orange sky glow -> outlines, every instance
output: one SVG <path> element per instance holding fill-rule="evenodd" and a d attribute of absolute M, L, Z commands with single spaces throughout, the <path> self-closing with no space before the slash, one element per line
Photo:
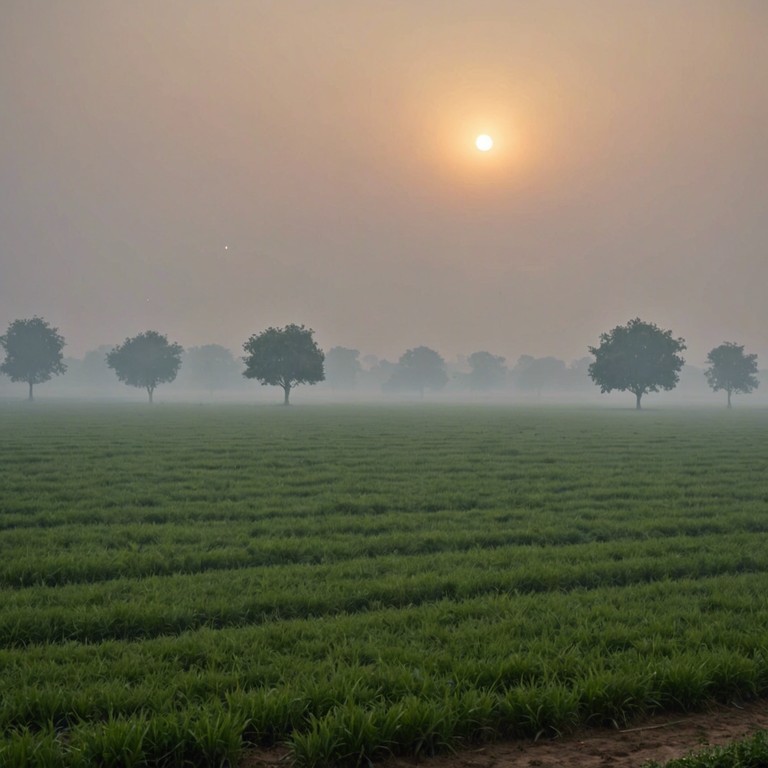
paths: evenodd
<path fill-rule="evenodd" d="M 409 347 L 427 343 L 448 357 L 485 349 L 513 360 L 522 354 L 580 357 L 604 330 L 638 315 L 689 339 L 690 360 L 700 362 L 711 346 L 732 339 L 767 357 L 768 218 L 768 91 L 763 84 L 768 65 L 768 6 L 748 0 L 655 0 L 513 3 L 496 0 L 354 2 L 350 0 L 212 3 L 74 0 L 60 4 L 9 0 L 0 35 L 0 328 L 16 317 L 41 314 L 61 329 L 75 355 L 153 326 L 186 345 L 217 342 L 236 350 L 245 338 L 266 326 L 298 321 L 314 328 L 322 346 L 345 345 L 392 359 Z M 473 142 L 482 132 L 494 138 L 493 150 L 479 153 Z"/>

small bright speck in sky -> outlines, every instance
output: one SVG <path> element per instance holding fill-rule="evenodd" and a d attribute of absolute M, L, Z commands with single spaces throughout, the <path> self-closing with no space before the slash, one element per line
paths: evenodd
<path fill-rule="evenodd" d="M 475 143 L 476 146 L 479 151 L 486 152 L 492 149 L 494 143 L 492 137 L 486 134 L 482 134 L 477 136 Z"/>

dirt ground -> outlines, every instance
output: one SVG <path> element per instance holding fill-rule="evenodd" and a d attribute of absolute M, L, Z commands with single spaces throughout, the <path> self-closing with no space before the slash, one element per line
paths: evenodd
<path fill-rule="evenodd" d="M 710 746 L 727 744 L 745 737 L 757 730 L 768 729 L 768 699 L 746 704 L 716 707 L 704 713 L 656 716 L 637 723 L 625 729 L 592 729 L 581 731 L 564 738 L 544 741 L 517 741 L 496 743 L 426 759 L 392 758 L 377 764 L 377 768 L 413 768 L 416 764 L 423 768 L 598 768 L 638 768 L 650 760 L 664 762 Z M 284 748 L 258 752 L 250 752 L 241 763 L 241 768 L 263 768 L 290 765 Z"/>

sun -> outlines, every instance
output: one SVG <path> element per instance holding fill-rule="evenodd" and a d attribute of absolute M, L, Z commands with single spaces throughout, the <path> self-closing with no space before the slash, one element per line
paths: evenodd
<path fill-rule="evenodd" d="M 487 152 L 493 148 L 494 143 L 492 137 L 486 134 L 481 134 L 476 137 L 475 141 L 475 145 L 478 150 L 482 152 Z"/>

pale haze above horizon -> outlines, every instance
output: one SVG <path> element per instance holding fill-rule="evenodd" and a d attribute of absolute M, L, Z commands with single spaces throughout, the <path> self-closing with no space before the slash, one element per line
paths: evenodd
<path fill-rule="evenodd" d="M 689 363 L 700 366 L 711 348 L 727 340 L 742 344 L 768 368 L 768 4 L 754 0 L 543 0 L 534 4 L 501 0 L 357 0 L 85 1 L 3 0 L 0 30 L 0 334 L 13 319 L 41 315 L 66 337 L 65 354 L 75 356 L 151 328 L 186 346 L 220 343 L 238 353 L 244 340 L 267 327 L 298 323 L 312 327 L 322 348 L 341 345 L 394 360 L 408 348 L 427 344 L 448 358 L 484 349 L 513 361 L 521 354 L 578 359 L 609 329 L 638 316 L 687 339 Z M 481 134 L 494 142 L 478 149 Z"/>

